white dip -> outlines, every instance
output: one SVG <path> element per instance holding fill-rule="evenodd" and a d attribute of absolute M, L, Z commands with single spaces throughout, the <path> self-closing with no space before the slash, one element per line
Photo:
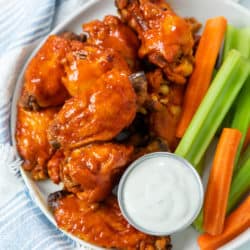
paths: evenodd
<path fill-rule="evenodd" d="M 132 170 L 128 170 L 128 174 L 124 180 L 123 186 L 121 192 L 121 197 L 123 205 L 124 214 L 136 228 L 153 234 L 160 235 L 173 233 L 190 225 L 197 215 L 202 204 L 203 194 L 202 186 L 198 176 L 191 167 L 177 157 L 171 157 L 172 154 L 163 153 L 157 154 L 150 154 L 157 157 L 145 158 L 144 156 L 141 161 L 132 168 Z"/>

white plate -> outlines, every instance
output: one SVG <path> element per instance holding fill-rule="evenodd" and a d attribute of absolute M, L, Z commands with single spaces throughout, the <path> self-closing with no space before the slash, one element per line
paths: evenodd
<path fill-rule="evenodd" d="M 195 16 L 200 22 L 204 23 L 206 19 L 210 17 L 222 15 L 226 17 L 230 23 L 236 26 L 250 26 L 250 12 L 239 5 L 230 1 L 224 0 L 170 0 L 168 1 L 177 13 L 183 16 Z M 113 0 L 92 0 L 80 8 L 69 18 L 63 23 L 57 26 L 51 33 L 56 34 L 66 30 L 80 33 L 82 23 L 95 19 L 101 19 L 108 14 L 116 14 L 117 12 Z M 22 170 L 21 171 L 22 176 L 29 190 L 31 196 L 34 201 L 51 222 L 56 225 L 55 221 L 52 214 L 47 207 L 47 200 L 48 194 L 62 188 L 49 181 L 35 182 L 31 179 L 29 173 Z M 194 250 L 199 249 L 196 242 L 197 234 L 190 226 L 190 228 L 180 233 L 173 235 L 172 238 L 174 250 Z M 15 139 L 16 109 L 17 103 L 20 95 L 23 82 L 24 69 L 26 68 L 27 64 L 26 62 L 17 82 L 12 104 L 11 121 L 11 128 L 13 144 L 16 147 Z M 236 239 L 224 246 L 221 250 L 233 249 L 250 239 L 250 235 L 249 231 L 244 233 Z M 65 232 L 70 237 L 79 242 L 84 246 L 93 249 L 102 249 L 87 243 Z M 31 55 L 28 61 L 32 58 L 44 41 L 44 39 L 35 51 Z"/>

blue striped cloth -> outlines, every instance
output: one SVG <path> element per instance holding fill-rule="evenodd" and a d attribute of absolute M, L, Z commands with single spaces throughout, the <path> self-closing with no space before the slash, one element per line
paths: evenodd
<path fill-rule="evenodd" d="M 19 192 L 6 204 L 1 208 L 0 213 L 0 249 L 7 250 L 18 249 L 29 250 L 33 249 L 50 250 L 59 249 L 70 250 L 75 248 L 76 244 L 71 240 L 65 236 L 58 230 L 45 218 L 40 209 L 36 207 L 30 198 L 27 191 L 25 190 Z"/>
<path fill-rule="evenodd" d="M 37 1 L 33 0 L 0 0 L 0 250 L 17 250 L 21 249 L 34 250 L 47 250 L 88 249 L 80 246 L 60 232 L 55 226 L 51 224 L 38 208 L 34 204 L 18 173 L 20 164 L 20 160 L 15 155 L 14 151 L 10 145 L 10 129 L 9 125 L 11 98 L 18 75 L 23 65 L 30 53 L 41 39 L 49 33 L 52 28 L 81 5 L 89 0 L 41 0 Z M 250 0 L 240 0 L 244 3 L 249 5 Z M 250 249 L 250 245 L 245 245 L 242 250 Z"/>

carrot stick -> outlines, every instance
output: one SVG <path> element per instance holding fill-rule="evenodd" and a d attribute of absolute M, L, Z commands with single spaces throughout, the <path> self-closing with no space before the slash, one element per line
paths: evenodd
<path fill-rule="evenodd" d="M 247 132 L 243 146 L 243 150 L 245 150 L 250 143 L 250 126 L 248 129 L 248 132 Z"/>
<path fill-rule="evenodd" d="M 182 115 L 179 124 L 177 128 L 176 136 L 180 138 L 183 136 L 193 116 L 201 102 L 206 93 L 209 86 L 212 78 L 215 65 L 223 40 L 227 25 L 227 20 L 223 17 L 216 17 L 207 20 L 201 39 L 199 43 L 195 57 L 195 67 L 193 72 L 189 80 L 186 92 L 184 97 Z"/>
<path fill-rule="evenodd" d="M 250 227 L 250 196 L 248 196 L 246 200 L 233 212 L 226 218 L 224 230 L 222 234 L 216 236 L 212 236 L 206 233 L 202 234 L 198 239 L 198 243 L 200 247 L 200 250 L 214 250 L 218 248 L 226 243 L 230 241 L 238 235 L 246 230 Z"/>
<path fill-rule="evenodd" d="M 225 219 L 229 193 L 232 176 L 234 167 L 235 158 L 237 154 L 238 147 L 242 136 L 240 131 L 236 129 L 226 128 L 223 130 L 216 149 L 215 155 L 210 173 L 208 184 L 205 196 L 204 207 L 204 218 L 203 225 L 204 231 L 212 235 L 216 235 L 222 233 Z"/>

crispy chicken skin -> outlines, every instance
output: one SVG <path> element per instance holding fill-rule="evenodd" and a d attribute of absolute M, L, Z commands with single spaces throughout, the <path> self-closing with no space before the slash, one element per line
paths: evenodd
<path fill-rule="evenodd" d="M 54 108 L 45 109 L 41 111 L 32 111 L 30 112 L 25 110 L 19 106 L 18 109 L 17 121 L 16 130 L 16 136 L 17 148 L 20 155 L 24 159 L 23 168 L 26 170 L 31 171 L 32 177 L 36 180 L 44 179 L 47 178 L 47 163 L 53 152 L 53 149 L 50 145 L 48 141 L 46 132 L 48 127 L 49 122 L 53 119 L 54 115 L 57 113 L 58 109 Z"/>
<path fill-rule="evenodd" d="M 64 85 L 72 97 L 73 96 L 78 96 L 86 92 L 90 88 L 97 84 L 98 79 L 104 74 L 108 72 L 113 69 L 125 72 L 130 75 L 130 70 L 127 63 L 124 59 L 119 53 L 114 50 L 110 48 L 105 48 L 96 45 L 84 44 L 81 50 L 77 51 L 69 52 L 66 57 L 66 60 L 64 65 L 66 74 L 63 80 Z M 100 81 L 98 84 L 101 85 Z"/>
<path fill-rule="evenodd" d="M 37 110 L 42 107 L 49 107 L 53 106 L 62 105 L 69 95 L 66 89 L 62 83 L 62 78 L 65 74 L 63 63 L 61 63 L 65 60 L 66 52 L 74 50 L 79 50 L 83 44 L 79 41 L 72 41 L 56 35 L 51 35 L 45 42 L 34 57 L 32 59 L 27 67 L 25 74 L 24 86 L 22 95 L 21 99 L 21 103 L 24 108 L 28 110 Z"/>
<path fill-rule="evenodd" d="M 164 139 L 168 142 L 169 148 L 171 152 L 174 152 L 178 144 L 179 140 L 175 135 L 176 130 L 180 117 L 180 109 L 177 105 L 177 107 L 173 107 L 172 109 L 167 107 L 162 107 L 162 109 L 151 113 L 150 119 L 151 131 L 154 131 L 155 135 L 160 137 Z"/>
<path fill-rule="evenodd" d="M 73 193 L 76 193 L 79 198 L 90 203 L 104 200 L 111 192 L 115 184 L 117 184 L 118 179 L 121 175 L 131 160 L 131 156 L 133 151 L 133 147 L 110 143 L 103 143 L 99 144 L 94 144 L 75 149 L 67 156 L 62 168 L 62 179 L 65 189 Z"/>
<path fill-rule="evenodd" d="M 167 152 L 169 151 L 169 147 L 167 141 L 162 138 L 158 137 L 154 137 L 156 138 L 151 138 L 147 144 L 145 146 L 141 147 L 136 147 L 134 151 L 133 158 L 133 160 L 137 160 L 140 157 L 146 154 L 148 154 L 156 152 Z"/>
<path fill-rule="evenodd" d="M 89 23 L 83 24 L 83 30 L 88 33 L 89 37 L 88 36 L 87 42 L 91 44 L 101 45 L 105 48 L 112 48 L 120 53 L 126 60 L 133 72 L 137 67 L 137 52 L 139 48 L 139 41 L 137 37 L 133 31 L 126 25 L 122 23 L 118 17 L 109 15 L 105 17 L 103 21 L 95 20 Z"/>
<path fill-rule="evenodd" d="M 164 73 L 170 81 L 180 84 L 184 84 L 188 76 L 192 73 L 194 60 L 193 55 L 193 51 L 194 41 L 192 31 L 193 26 L 189 22 L 175 14 L 164 0 L 116 0 L 116 4 L 117 6 L 123 21 L 136 31 L 141 41 L 141 46 L 139 50 L 139 57 L 144 58 L 145 57 L 152 63 L 163 69 Z"/>
<path fill-rule="evenodd" d="M 135 91 L 137 100 L 137 111 L 143 113 L 145 112 L 144 106 L 148 96 L 148 85 L 145 73 L 143 71 L 139 71 L 141 72 L 134 73 L 129 76 L 129 78 Z"/>
<path fill-rule="evenodd" d="M 65 159 L 65 155 L 63 151 L 64 150 L 57 150 L 50 159 L 47 164 L 48 174 L 50 178 L 55 184 L 59 184 L 61 181 L 61 169 Z"/>
<path fill-rule="evenodd" d="M 170 237 L 158 237 L 150 236 L 138 231 L 127 222 L 122 215 L 118 205 L 117 199 L 113 196 L 109 196 L 103 203 L 95 204 L 90 204 L 87 202 L 79 199 L 72 194 L 65 197 L 62 197 L 56 201 L 52 201 L 54 209 L 54 216 L 59 227 L 75 235 L 80 238 L 96 245 L 108 248 L 113 248 L 123 250 L 171 250 Z"/>
<path fill-rule="evenodd" d="M 165 139 L 168 143 L 169 147 L 172 152 L 174 151 L 179 141 L 175 135 L 176 129 L 180 118 L 182 103 L 184 92 L 184 86 L 176 84 L 171 83 L 165 79 L 163 72 L 159 69 L 155 69 L 157 70 L 147 73 L 147 76 L 150 92 L 148 100 L 148 105 L 151 111 L 149 116 L 150 118 L 150 131 L 157 136 Z"/>
<path fill-rule="evenodd" d="M 134 90 L 126 72 L 118 71 L 113 69 L 100 77 L 95 83 L 87 87 L 79 96 L 73 97 L 66 102 L 54 119 L 50 125 L 48 131 L 49 140 L 53 145 L 60 146 L 64 148 L 72 148 L 82 146 L 82 145 L 97 141 L 106 141 L 110 140 L 118 134 L 121 130 L 130 125 L 134 118 L 136 113 L 136 96 Z"/>

